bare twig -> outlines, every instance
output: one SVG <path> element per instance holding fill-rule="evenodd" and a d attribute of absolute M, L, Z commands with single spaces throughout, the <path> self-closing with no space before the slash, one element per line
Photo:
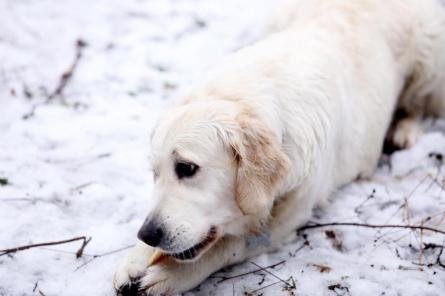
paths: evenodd
<path fill-rule="evenodd" d="M 47 101 L 49 101 L 53 99 L 58 96 L 61 96 L 65 87 L 73 75 L 75 71 L 82 56 L 82 51 L 85 46 L 86 46 L 86 42 L 79 38 L 76 42 L 76 53 L 75 58 L 73 62 L 69 68 L 62 74 L 58 85 L 54 91 L 47 97 Z"/>
<path fill-rule="evenodd" d="M 424 249 L 423 238 L 423 229 L 421 229 L 420 232 L 420 236 L 419 249 L 420 247 L 419 256 L 419 263 L 422 264 L 423 262 Z M 431 219 L 429 216 L 428 218 L 423 221 L 422 220 L 421 226 L 423 226 L 425 222 Z"/>
<path fill-rule="evenodd" d="M 373 192 L 369 195 L 368 195 L 366 199 L 354 209 L 354 212 L 358 215 L 359 215 L 363 212 L 361 210 L 364 205 L 370 200 L 375 198 L 376 191 L 375 187 L 372 191 Z"/>
<path fill-rule="evenodd" d="M 381 229 L 382 228 L 398 228 L 405 229 L 420 230 L 425 231 L 425 230 L 443 234 L 445 235 L 445 231 L 430 227 L 418 225 L 409 225 L 387 224 L 367 224 L 363 223 L 345 222 L 335 222 L 331 223 L 323 223 L 309 224 L 298 229 L 297 231 L 302 231 L 310 229 L 327 227 L 336 226 L 351 226 L 371 228 Z"/>
<path fill-rule="evenodd" d="M 290 257 L 295 257 L 297 253 L 303 249 L 305 247 L 309 245 L 308 241 L 305 242 L 298 248 L 293 252 L 290 252 L 288 253 Z"/>
<path fill-rule="evenodd" d="M 82 257 L 83 253 L 84 250 L 87 245 L 91 240 L 93 238 L 89 237 L 88 239 L 84 240 L 80 248 L 79 249 L 76 253 L 76 258 L 78 258 Z"/>
<path fill-rule="evenodd" d="M 80 236 L 82 237 L 77 237 L 70 239 L 58 241 L 49 242 L 34 244 L 26 245 L 13 248 L 0 250 L 0 256 L 18 252 L 21 251 L 44 246 L 59 245 L 81 240 L 82 241 L 83 241 L 81 246 L 79 250 L 77 251 L 76 256 L 78 258 L 82 256 L 84 248 L 88 244 L 91 239 L 84 236 Z"/>
<path fill-rule="evenodd" d="M 408 220 L 408 225 L 411 225 L 417 223 L 424 223 L 433 220 L 431 219 L 440 215 L 445 215 L 445 211 L 440 211 L 440 212 L 432 214 L 423 220 L 419 220 L 418 222 L 412 222 L 412 221 L 411 217 L 409 221 Z M 403 231 L 403 229 L 399 229 L 397 230 L 390 230 L 376 237 L 375 242 L 376 242 L 380 240 L 384 237 L 389 235 L 393 235 Z M 395 242 L 407 236 L 412 234 L 412 232 L 407 232 L 409 233 L 404 234 L 398 238 L 393 241 L 394 242 Z M 437 228 L 442 222 L 439 221 L 438 223 L 434 224 L 433 228 Z M 386 242 L 382 242 L 380 245 L 384 244 Z"/>
<path fill-rule="evenodd" d="M 411 262 L 415 265 L 422 266 L 432 267 L 436 265 L 442 268 L 443 269 L 445 269 L 445 263 L 441 261 L 441 257 L 445 248 L 445 242 L 441 245 L 440 245 L 433 243 L 423 243 L 423 249 L 426 250 L 430 249 L 434 249 L 438 248 L 439 250 L 438 255 L 437 253 L 436 261 L 433 263 L 425 264 L 427 263 L 418 262 L 420 263 L 415 262 Z"/>
<path fill-rule="evenodd" d="M 441 261 L 441 257 L 443 253 L 443 251 L 445 247 L 445 241 L 442 245 L 432 244 L 433 243 L 428 244 L 424 244 L 424 248 L 426 249 L 431 248 L 433 249 L 438 248 L 441 250 L 438 253 L 436 260 L 435 265 L 437 265 L 443 269 L 445 269 L 445 263 Z"/>
<path fill-rule="evenodd" d="M 426 176 L 419 181 L 419 182 L 405 198 L 405 200 L 407 200 L 411 199 L 411 198 L 424 182 L 428 179 L 428 175 L 424 175 Z M 385 224 L 390 222 L 399 212 L 401 210 L 404 208 L 405 203 L 403 203 L 403 204 L 399 206 L 397 210 L 391 215 L 385 223 Z"/>
<path fill-rule="evenodd" d="M 253 274 L 260 271 L 264 271 L 266 269 L 274 268 L 277 266 L 284 264 L 286 261 L 284 260 L 277 263 L 261 268 L 248 272 L 232 276 L 227 277 L 225 276 L 211 276 L 215 278 L 219 278 L 221 279 L 217 282 L 218 284 L 223 282 L 229 280 L 247 275 Z"/>
<path fill-rule="evenodd" d="M 265 268 L 264 268 L 252 261 L 248 261 L 252 264 L 258 267 L 259 269 L 260 267 L 262 272 L 263 271 L 269 274 L 282 282 L 287 286 L 289 286 L 289 283 L 288 283 L 273 273 L 269 271 Z"/>
<path fill-rule="evenodd" d="M 247 295 L 252 295 L 257 292 L 259 291 L 275 285 L 281 283 L 281 280 L 274 282 L 270 284 L 264 286 L 254 290 L 250 292 L 247 292 Z"/>
<path fill-rule="evenodd" d="M 22 119 L 26 120 L 34 116 L 37 108 L 42 105 L 46 104 L 51 101 L 56 97 L 61 97 L 66 86 L 72 77 L 77 67 L 82 56 L 82 50 L 86 47 L 87 43 L 81 39 L 76 40 L 76 52 L 74 60 L 68 69 L 62 74 L 60 78 L 59 83 L 52 93 L 48 94 L 47 99 L 42 103 L 34 104 L 29 112 L 23 115 Z"/>
<path fill-rule="evenodd" d="M 130 248 L 134 246 L 135 245 L 131 245 L 124 247 L 103 253 L 102 254 L 88 255 L 86 256 L 91 256 L 91 258 L 87 261 L 82 264 L 75 269 L 75 271 L 76 271 L 82 268 L 90 263 L 94 260 L 98 258 L 113 254 Z"/>
<path fill-rule="evenodd" d="M 440 249 L 439 253 L 436 260 L 436 264 L 437 264 L 444 269 L 445 269 L 445 262 L 444 264 L 441 260 L 441 258 L 444 248 L 444 247 L 443 245 Z"/>
<path fill-rule="evenodd" d="M 36 281 L 33 288 L 32 292 L 35 292 L 38 286 L 38 281 Z"/>

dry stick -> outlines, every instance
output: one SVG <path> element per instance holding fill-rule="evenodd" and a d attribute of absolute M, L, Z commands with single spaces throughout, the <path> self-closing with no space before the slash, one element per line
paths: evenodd
<path fill-rule="evenodd" d="M 257 292 L 259 291 L 275 285 L 281 283 L 281 280 L 274 282 L 265 286 L 261 287 L 250 292 L 249 291 L 247 295 L 252 295 Z"/>
<path fill-rule="evenodd" d="M 82 257 L 83 253 L 84 250 L 87 245 L 91 240 L 93 238 L 89 237 L 88 239 L 84 240 L 84 241 L 79 249 L 76 253 L 76 258 L 78 258 Z"/>
<path fill-rule="evenodd" d="M 420 180 L 420 181 L 413 189 L 404 199 L 407 201 L 412 198 L 412 197 L 417 190 L 428 178 L 433 178 L 428 174 L 426 174 L 425 177 Z M 404 204 L 402 204 L 385 222 L 385 224 L 389 223 L 398 213 L 404 206 Z M 384 234 L 379 236 L 377 239 L 378 240 L 389 233 L 390 232 L 388 232 Z M 435 178 L 432 179 L 434 179 L 438 177 L 440 173 L 440 167 L 438 170 Z"/>
<path fill-rule="evenodd" d="M 267 266 L 263 268 L 258 269 L 248 272 L 240 274 L 233 276 L 228 277 L 222 276 L 213 276 L 211 277 L 217 278 L 221 278 L 221 280 L 217 282 L 217 284 L 221 283 L 225 281 L 240 277 L 247 275 L 253 274 L 260 271 L 264 271 L 265 269 L 274 268 L 277 266 L 284 264 L 286 261 L 284 260 L 277 263 Z"/>
<path fill-rule="evenodd" d="M 76 241 L 82 240 L 83 242 L 80 248 L 76 253 L 76 258 L 78 258 L 82 256 L 83 252 L 84 249 L 91 239 L 84 236 L 80 236 L 82 237 L 77 237 L 70 239 L 58 241 L 49 242 L 34 244 L 21 246 L 13 248 L 8 249 L 0 250 L 0 256 L 1 256 L 21 251 L 39 247 L 64 244 Z"/>
<path fill-rule="evenodd" d="M 308 242 L 304 242 L 303 244 L 292 253 L 293 252 L 289 252 L 289 256 L 291 257 L 295 257 L 297 253 L 303 249 L 305 247 L 309 245 Z"/>
<path fill-rule="evenodd" d="M 47 97 L 47 101 L 49 101 L 58 96 L 62 95 L 62 93 L 67 84 L 73 75 L 82 56 L 82 51 L 86 44 L 83 40 L 79 39 L 76 43 L 76 55 L 74 60 L 72 64 L 68 70 L 63 73 L 61 77 L 58 85 L 54 91 Z"/>
<path fill-rule="evenodd" d="M 290 286 L 290 284 L 282 279 L 271 272 L 270 272 L 264 268 L 252 261 L 248 261 L 252 264 L 260 268 L 261 268 L 261 270 L 271 275 L 282 282 L 287 286 Z"/>
<path fill-rule="evenodd" d="M 423 241 L 423 229 L 421 229 L 420 232 L 420 240 L 419 245 L 420 249 L 419 256 L 419 263 L 422 264 L 424 252 Z M 424 220 L 426 221 L 422 221 L 421 226 L 423 226 L 425 222 L 429 220 L 428 218 L 426 219 Z"/>
<path fill-rule="evenodd" d="M 415 265 L 432 267 L 433 265 L 437 265 L 442 268 L 445 269 L 445 262 L 444 264 L 441 260 L 441 257 L 445 248 L 445 241 L 442 245 L 438 245 L 433 243 L 427 243 L 429 244 L 424 243 L 424 249 L 432 249 L 439 248 L 440 250 L 437 255 L 435 263 L 431 264 L 427 264 L 412 262 Z"/>
<path fill-rule="evenodd" d="M 87 255 L 92 257 L 92 258 L 82 264 L 75 269 L 74 271 L 76 271 L 80 269 L 90 263 L 94 260 L 98 258 L 113 254 L 130 248 L 134 246 L 134 245 L 135 244 L 131 245 L 114 250 L 101 254 L 89 255 Z"/>
<path fill-rule="evenodd" d="M 248 293 L 248 295 L 252 295 L 257 292 L 261 290 L 277 284 L 282 282 L 283 283 L 288 287 L 292 288 L 292 286 L 287 282 L 282 279 L 274 274 L 268 271 L 264 268 L 261 269 L 274 277 L 279 280 L 275 282 L 265 286 L 252 291 Z M 261 268 L 262 267 L 252 261 L 248 261 L 252 264 L 256 266 Z"/>
<path fill-rule="evenodd" d="M 367 224 L 363 223 L 345 222 L 332 222 L 334 223 L 329 223 L 311 224 L 304 226 L 298 229 L 297 231 L 302 231 L 310 229 L 326 227 L 335 226 L 353 226 L 371 228 L 398 228 L 405 229 L 420 230 L 424 230 L 431 231 L 436 233 L 440 233 L 445 235 L 445 231 L 440 230 L 435 228 L 425 226 L 413 225 L 408 225 L 386 224 L 381 225 L 377 224 Z"/>
<path fill-rule="evenodd" d="M 432 243 L 424 243 L 424 247 L 423 245 L 424 250 L 430 249 L 434 249 L 439 248 L 440 250 L 436 259 L 435 263 L 426 264 L 422 263 L 412 262 L 412 264 L 420 266 L 424 266 L 431 267 L 434 265 L 437 265 L 442 268 L 445 269 L 445 264 L 440 261 L 443 251 L 444 248 L 445 250 L 445 243 L 444 241 L 443 245 L 439 245 Z"/>
<path fill-rule="evenodd" d="M 355 207 L 354 211 L 358 216 L 361 212 L 360 211 L 363 206 L 370 200 L 374 198 L 375 198 L 376 191 L 375 187 L 372 191 L 372 193 L 368 195 L 366 199 L 356 207 Z"/>
<path fill-rule="evenodd" d="M 413 245 L 412 241 L 413 237 L 414 237 L 419 245 L 419 262 L 422 263 L 423 249 L 423 230 L 425 229 L 420 229 L 420 234 L 417 238 L 417 234 L 410 231 L 407 233 L 401 236 L 395 240 L 393 240 L 394 244 L 397 240 L 400 240 L 409 235 L 410 235 L 410 245 Z M 427 218 L 423 219 L 419 222 L 422 226 L 427 222 L 431 220 L 433 216 L 428 216 Z M 392 231 L 388 231 L 385 235 L 391 234 L 393 235 L 402 231 L 404 230 L 402 229 L 398 229 L 400 230 Z M 383 235 L 377 238 L 377 240 L 380 240 L 384 235 Z M 382 242 L 379 246 L 380 246 L 388 242 L 387 240 L 386 242 Z M 412 225 L 410 221 L 408 221 L 408 225 Z M 373 249 L 377 249 L 378 246 L 377 246 Z"/>
<path fill-rule="evenodd" d="M 435 213 L 429 216 L 424 220 L 419 221 L 419 223 L 424 223 L 431 220 L 435 217 L 439 215 L 444 215 L 444 219 L 445 217 L 445 211 L 441 211 L 437 213 Z M 401 230 L 387 231 L 387 232 L 383 234 L 378 236 L 375 240 L 375 241 L 379 240 L 388 235 L 393 235 L 402 231 L 404 230 L 402 228 Z M 434 227 L 437 227 L 443 222 L 439 222 L 435 224 Z M 408 221 L 408 225 L 411 225 L 411 221 L 412 220 Z M 401 238 L 402 238 L 406 235 L 402 235 Z M 385 243 L 386 242 L 382 242 L 381 245 Z M 411 232 L 407 233 L 410 234 L 411 234 Z"/>
<path fill-rule="evenodd" d="M 401 240 L 409 235 L 413 234 L 411 233 L 413 232 L 408 232 L 406 233 L 405 233 L 402 235 L 394 239 L 392 239 L 392 242 L 395 243 L 399 242 Z M 411 240 L 410 238 L 410 243 L 412 244 Z M 380 245 L 378 246 L 381 246 L 383 244 L 385 244 L 383 243 Z M 400 230 L 398 231 L 404 231 L 402 230 L 404 229 Z"/>
<path fill-rule="evenodd" d="M 445 191 L 445 186 L 444 184 L 439 182 L 437 179 L 438 178 L 433 178 L 433 177 L 429 175 L 429 176 L 432 180 L 432 181 L 436 183 L 436 185 L 438 185 L 441 189 L 441 191 Z M 442 181 L 443 183 L 443 180 Z"/>
<path fill-rule="evenodd" d="M 33 289 L 32 292 L 35 292 L 38 286 L 38 281 L 36 281 Z"/>
<path fill-rule="evenodd" d="M 403 229 L 392 230 L 394 231 L 389 231 L 386 233 L 382 235 L 381 235 L 374 239 L 375 244 L 373 250 L 372 248 L 372 252 L 373 252 L 383 245 L 385 245 L 389 243 L 389 241 L 387 240 L 383 240 L 378 244 L 377 245 L 377 241 L 380 241 L 383 237 L 391 235 L 395 235 L 407 229 Z M 400 236 L 393 240 L 394 243 L 402 239 L 407 236 L 412 234 L 412 231 L 407 231 L 409 232 L 405 233 L 401 236 Z"/>
<path fill-rule="evenodd" d="M 443 251 L 445 247 L 445 242 L 444 244 L 441 248 L 438 255 L 436 260 L 436 264 L 437 264 L 441 267 L 445 269 L 445 265 L 443 262 L 442 264 L 441 258 Z"/>
<path fill-rule="evenodd" d="M 427 174 L 413 189 L 408 195 L 405 199 L 408 200 L 412 197 L 419 187 L 427 180 L 428 176 Z M 403 208 L 404 204 L 400 205 L 397 210 L 393 213 L 385 223 L 387 223 L 393 219 L 402 208 Z"/>
<path fill-rule="evenodd" d="M 439 167 L 436 178 L 433 178 L 428 174 L 426 174 L 424 178 L 423 177 L 420 181 L 404 199 L 405 202 L 401 205 L 398 208 L 385 222 L 385 224 L 389 223 L 397 214 L 399 211 L 405 207 L 408 201 L 414 194 L 417 190 L 428 178 L 432 178 L 434 180 L 436 180 L 439 175 L 440 171 Z M 401 226 L 394 227 L 388 227 L 384 226 L 386 227 L 371 227 L 374 228 L 409 228 L 413 229 L 413 227 L 399 227 Z M 381 235 L 380 234 L 376 240 L 376 241 L 389 234 L 392 231 L 389 231 Z M 361 226 L 366 227 L 363 225 L 355 225 L 357 226 Z M 420 229 L 422 228 L 417 228 Z"/>
<path fill-rule="evenodd" d="M 71 65 L 61 76 L 58 85 L 52 93 L 48 95 L 46 100 L 42 103 L 33 105 L 31 111 L 22 116 L 24 120 L 28 119 L 34 116 L 37 108 L 41 105 L 46 104 L 58 96 L 61 96 L 66 86 L 70 80 L 74 73 L 82 56 L 82 52 L 83 48 L 87 46 L 86 42 L 79 38 L 76 42 L 76 54 L 74 60 Z"/>

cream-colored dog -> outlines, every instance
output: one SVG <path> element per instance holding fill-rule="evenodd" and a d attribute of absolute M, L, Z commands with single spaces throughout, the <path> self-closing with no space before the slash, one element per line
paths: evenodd
<path fill-rule="evenodd" d="M 336 188 L 359 177 L 370 176 L 375 168 L 388 130 L 395 144 L 401 147 L 411 146 L 421 134 L 420 120 L 425 115 L 445 115 L 445 9 L 435 0 L 296 0 L 288 2 L 277 15 L 268 38 L 232 55 L 210 73 L 207 80 L 168 110 L 155 129 L 152 138 L 152 164 L 155 178 L 153 196 L 157 204 L 138 233 L 140 240 L 115 273 L 114 285 L 121 295 L 129 295 L 140 288 L 141 294 L 171 294 L 193 288 L 218 269 L 280 246 L 288 235 L 308 220 L 315 205 L 323 203 Z M 167 255 L 155 264 L 147 266 L 156 247 Z M 397 122 L 391 120 L 396 109 L 402 109 L 406 116 Z"/>

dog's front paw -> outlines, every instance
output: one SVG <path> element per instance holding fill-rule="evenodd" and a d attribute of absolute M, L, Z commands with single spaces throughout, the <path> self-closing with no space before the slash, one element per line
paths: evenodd
<path fill-rule="evenodd" d="M 117 289 L 116 290 L 116 295 L 119 296 L 144 296 L 145 294 L 145 292 L 144 291 L 140 289 L 139 283 L 137 281 L 133 281 L 121 286 Z"/>
<path fill-rule="evenodd" d="M 184 292 L 193 288 L 196 286 L 208 276 L 196 263 L 179 263 L 168 257 L 167 259 L 158 264 L 149 267 L 146 271 L 144 276 L 140 279 L 139 284 L 140 290 L 144 291 L 146 295 L 154 296 L 157 295 L 172 295 L 178 293 Z"/>
<path fill-rule="evenodd" d="M 139 280 L 144 274 L 147 269 L 148 265 L 148 261 L 154 249 L 142 243 L 138 243 L 129 253 L 126 257 L 124 261 L 118 266 L 117 270 L 114 275 L 113 280 L 113 285 L 117 295 L 120 296 L 135 296 L 144 295 L 139 293 Z"/>
<path fill-rule="evenodd" d="M 115 273 L 113 279 L 113 286 L 116 291 L 118 296 L 130 296 L 137 295 L 136 290 L 137 292 L 137 284 L 140 278 L 143 274 L 145 268 L 141 270 L 136 266 L 131 264 L 127 265 L 124 262 L 118 269 Z"/>

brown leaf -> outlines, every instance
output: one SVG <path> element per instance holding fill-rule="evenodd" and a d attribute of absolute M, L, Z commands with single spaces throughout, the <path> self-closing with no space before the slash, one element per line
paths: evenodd
<path fill-rule="evenodd" d="M 330 241 L 331 239 L 332 246 L 337 250 L 341 252 L 343 251 L 343 248 L 342 241 L 341 241 L 338 239 L 336 234 L 335 231 L 331 230 L 326 230 L 325 232 L 326 236 Z"/>
<path fill-rule="evenodd" d="M 332 269 L 331 267 L 324 265 L 316 264 L 312 264 L 312 266 L 316 267 L 319 271 L 321 273 L 329 273 Z"/>

